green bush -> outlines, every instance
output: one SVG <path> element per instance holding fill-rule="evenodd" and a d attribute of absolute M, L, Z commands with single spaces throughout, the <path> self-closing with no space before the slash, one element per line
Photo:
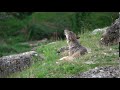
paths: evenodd
<path fill-rule="evenodd" d="M 20 16 L 20 17 L 24 17 L 24 19 L 20 19 L 16 17 L 13 17 L 10 18 L 4 21 L 0 21 L 0 37 L 7 38 L 12 36 L 17 32 L 21 30 L 26 27 L 26 28 L 28 31 L 27 38 L 24 39 L 27 40 L 36 40 L 46 38 L 50 38 L 53 32 L 59 32 L 61 37 L 63 38 L 64 36 L 63 32 L 65 28 L 68 28 L 76 33 L 83 33 L 87 31 L 85 30 L 91 31 L 97 28 L 102 28 L 111 25 L 112 22 L 117 18 L 118 18 L 118 12 L 36 12 L 32 13 L 26 12 L 26 13 L 24 12 L 20 13 L 16 12 L 11 14 L 15 15 L 13 14 Z M 23 34 L 21 33 L 18 33 L 18 35 L 24 35 L 23 37 L 27 37 Z"/>
<path fill-rule="evenodd" d="M 49 33 L 46 28 L 48 28 L 43 25 L 34 24 L 32 25 L 28 28 L 29 31 L 28 40 L 33 40 L 37 39 L 38 40 L 43 38 L 44 37 L 48 36 Z"/>

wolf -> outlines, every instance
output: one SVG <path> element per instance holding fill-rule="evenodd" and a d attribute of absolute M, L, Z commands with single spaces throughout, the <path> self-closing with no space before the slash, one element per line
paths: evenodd
<path fill-rule="evenodd" d="M 65 45 L 67 46 L 64 46 L 60 48 L 57 50 L 57 54 L 61 55 L 62 56 L 70 55 L 68 54 L 69 50 L 69 46 Z M 76 36 L 76 39 L 80 39 L 80 37 L 78 36 Z"/>
<path fill-rule="evenodd" d="M 67 42 L 69 50 L 68 54 L 69 52 L 69 55 L 64 57 L 58 60 L 66 60 L 70 61 L 76 58 L 78 58 L 86 53 L 88 53 L 87 49 L 85 48 L 87 47 L 82 46 L 79 42 L 76 37 L 76 34 L 71 31 L 70 32 L 67 28 L 66 30 L 65 28 L 64 33 L 66 37 Z"/>

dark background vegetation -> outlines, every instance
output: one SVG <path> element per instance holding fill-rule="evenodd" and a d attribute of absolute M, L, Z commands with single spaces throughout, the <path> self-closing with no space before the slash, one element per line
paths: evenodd
<path fill-rule="evenodd" d="M 50 39 L 54 39 L 54 35 L 56 34 L 59 39 L 63 39 L 64 37 L 63 30 L 66 28 L 68 28 L 76 33 L 77 33 L 81 34 L 85 32 L 92 31 L 97 28 L 102 28 L 111 25 L 112 21 L 113 23 L 115 19 L 118 18 L 118 12 L 0 12 L 0 54 L 3 54 L 4 56 L 3 52 L 8 52 L 6 53 L 18 52 L 26 50 L 30 49 L 29 48 L 29 46 L 21 46 L 23 47 L 22 49 L 18 47 L 22 47 L 17 43 L 25 42 L 29 41 L 40 40 L 44 38 Z"/>

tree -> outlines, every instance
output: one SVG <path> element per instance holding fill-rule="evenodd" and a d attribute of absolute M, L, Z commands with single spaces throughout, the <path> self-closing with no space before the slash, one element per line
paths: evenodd
<path fill-rule="evenodd" d="M 83 32 L 84 34 L 84 29 L 86 26 L 86 24 L 85 24 L 87 21 L 87 19 L 90 14 L 90 12 L 76 12 L 74 15 L 74 16 L 72 20 L 72 27 L 74 32 L 79 33 L 77 32 L 82 33 Z"/>

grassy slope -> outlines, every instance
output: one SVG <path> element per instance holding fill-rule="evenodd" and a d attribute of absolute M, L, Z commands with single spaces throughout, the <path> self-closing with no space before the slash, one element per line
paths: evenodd
<path fill-rule="evenodd" d="M 71 62 L 61 62 L 58 64 L 56 64 L 56 63 L 61 56 L 56 54 L 56 49 L 57 49 L 65 45 L 66 45 L 66 41 L 57 41 L 56 43 L 52 44 L 43 45 L 39 47 L 38 46 L 37 52 L 41 54 L 41 53 L 45 55 L 46 59 L 42 61 L 39 61 L 38 57 L 37 59 L 34 58 L 35 62 L 37 60 L 30 68 L 25 70 L 21 72 L 18 72 L 8 77 L 13 78 L 62 78 L 70 76 L 76 74 L 80 72 L 84 72 L 84 71 L 88 70 L 97 66 L 114 65 L 118 65 L 118 55 L 113 54 L 117 49 L 118 51 L 118 45 L 108 47 L 102 46 L 99 45 L 98 41 L 100 38 L 101 34 L 94 35 L 88 34 L 90 33 L 86 33 L 79 36 L 81 37 L 80 40 L 81 44 L 87 47 L 87 48 L 91 48 L 91 53 L 89 53 L 83 56 L 78 59 L 74 60 L 71 64 Z M 84 63 L 88 61 L 92 61 L 96 64 L 86 64 Z M 112 48 L 112 50 L 109 49 Z"/>
<path fill-rule="evenodd" d="M 86 55 L 75 61 L 75 63 L 62 63 L 59 65 L 58 66 L 55 62 L 62 56 L 56 54 L 56 49 L 57 49 L 65 45 L 66 45 L 66 41 L 59 41 L 53 45 L 49 45 L 43 46 L 45 45 L 40 46 L 37 51 L 40 53 L 41 53 L 45 54 L 46 58 L 46 60 L 36 63 L 29 69 L 26 70 L 22 72 L 11 75 L 10 77 L 65 77 L 69 75 L 75 74 L 79 72 L 81 72 L 94 67 L 98 65 L 104 65 L 100 63 L 102 63 L 106 62 L 111 64 L 112 60 L 114 63 L 116 59 L 117 58 L 119 57 L 111 54 L 113 54 L 112 51 L 109 51 L 109 47 L 102 47 L 98 45 L 98 41 L 100 37 L 100 35 L 92 36 L 87 33 L 84 34 L 79 36 L 82 38 L 80 39 L 81 43 L 87 47 L 92 49 L 92 53 Z M 58 29 L 59 30 L 63 30 L 64 27 L 61 26 L 69 26 L 69 19 L 72 15 L 73 14 L 72 12 L 68 13 L 63 12 L 59 13 L 50 13 L 46 12 L 40 13 L 41 12 L 37 12 L 23 21 L 17 20 L 15 18 L 8 20 L 4 21 L 0 21 L 0 57 L 4 55 L 8 55 L 16 53 L 18 53 L 30 50 L 31 49 L 29 46 L 25 45 L 21 45 L 18 43 L 26 41 L 26 37 L 25 39 L 23 35 L 14 36 L 16 37 L 11 36 L 12 34 L 18 30 L 21 30 L 31 19 L 32 17 L 32 23 L 39 24 L 37 25 L 45 26 L 45 30 L 49 31 L 50 30 L 54 30 Z M 104 22 L 102 22 L 100 16 L 111 16 L 110 13 L 106 14 L 107 13 L 103 13 L 99 12 L 101 13 L 95 13 L 91 15 L 91 19 L 94 24 L 95 24 L 96 28 L 104 26 L 109 25 L 109 23 L 104 23 L 109 20 L 104 20 Z M 99 63 L 94 65 L 92 64 L 90 65 L 82 64 L 86 61 L 90 61 L 92 60 L 96 60 L 94 61 Z M 107 56 L 103 55 L 103 52 L 105 52 L 110 53 L 108 54 L 112 56 Z M 119 46 L 113 46 L 113 48 L 117 48 Z M 63 22 L 64 20 L 64 24 Z"/>

